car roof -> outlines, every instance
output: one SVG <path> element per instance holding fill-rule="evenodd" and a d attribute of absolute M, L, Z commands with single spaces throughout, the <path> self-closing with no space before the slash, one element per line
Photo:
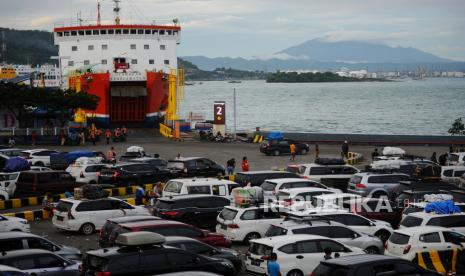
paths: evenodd
<path fill-rule="evenodd" d="M 107 220 L 113 223 L 118 223 L 118 224 L 122 223 L 126 223 L 138 221 L 151 220 L 158 220 L 161 218 L 149 215 L 138 215 L 134 216 L 127 216 L 112 218 L 111 218 Z"/>
<path fill-rule="evenodd" d="M 426 213 L 428 212 L 414 212 L 407 215 L 408 216 L 413 216 L 419 218 L 425 218 L 438 217 L 455 216 L 465 216 L 465 214 L 464 212 L 448 214 Z"/>
<path fill-rule="evenodd" d="M 87 202 L 95 201 L 106 200 L 115 200 L 122 201 L 122 199 L 120 199 L 113 197 L 108 197 L 104 198 L 92 199 L 83 198 L 79 199 L 69 198 L 60 199 L 60 201 L 61 201 L 74 204 L 74 203 Z"/>
<path fill-rule="evenodd" d="M 28 237 L 38 237 L 37 235 L 30 233 L 19 231 L 10 231 L 8 232 L 1 232 L 0 235 L 0 239 L 21 238 Z"/>
<path fill-rule="evenodd" d="M 159 200 L 167 202 L 184 201 L 192 199 L 207 198 L 207 199 L 218 198 L 225 198 L 223 197 L 214 195 L 204 194 L 182 194 L 184 195 L 168 196 L 167 196 L 159 198 L 157 199 Z"/>
<path fill-rule="evenodd" d="M 264 170 L 262 171 L 254 171 L 242 172 L 238 172 L 235 174 L 250 175 L 267 174 L 283 173 L 288 174 L 294 174 L 295 176 L 295 173 L 290 172 L 286 171 L 268 170 Z"/>
<path fill-rule="evenodd" d="M 328 194 L 330 194 L 335 193 L 332 191 L 324 188 L 310 187 L 302 187 L 298 188 L 284 189 L 280 190 L 280 192 L 290 193 L 288 194 L 293 195 L 300 193 L 307 192 L 328 192 Z"/>
<path fill-rule="evenodd" d="M 173 179 L 169 180 L 169 182 L 173 181 L 174 182 L 180 182 L 184 184 L 191 185 L 196 185 L 215 184 L 236 184 L 238 183 L 229 180 L 223 179 L 213 178 L 209 177 L 211 178 L 183 178 Z M 210 182 L 212 183 L 207 183 Z"/>
<path fill-rule="evenodd" d="M 292 220 L 286 220 L 279 223 L 276 223 L 272 224 L 272 225 L 288 229 L 297 229 L 313 227 L 326 226 L 340 226 L 347 227 L 347 226 L 341 223 L 327 219 L 323 218 L 320 220 L 316 219 L 311 221 L 311 224 L 306 222 L 300 222 L 290 219 Z"/>
<path fill-rule="evenodd" d="M 305 240 L 325 239 L 327 240 L 330 238 L 326 237 L 317 235 L 299 234 L 294 234 L 292 235 L 277 236 L 258 239 L 253 240 L 252 242 L 254 243 L 258 243 L 266 245 L 270 245 L 274 247 Z"/>
<path fill-rule="evenodd" d="M 110 248 L 105 248 L 87 251 L 86 255 L 98 256 L 96 257 L 106 258 L 115 255 L 124 255 L 126 251 L 120 251 L 121 247 L 108 247 Z M 181 252 L 185 250 L 179 249 L 175 247 L 167 246 L 158 247 L 160 246 L 157 247 L 153 247 L 150 249 L 155 250 L 162 250 L 169 249 L 179 251 Z"/>
<path fill-rule="evenodd" d="M 303 182 L 314 183 L 318 183 L 318 182 L 307 179 L 301 178 L 277 178 L 279 179 L 274 179 L 266 180 L 266 182 L 270 182 L 278 185 L 281 184 L 291 182 Z"/>
<path fill-rule="evenodd" d="M 398 172 L 360 172 L 353 175 L 356 176 L 363 176 L 361 177 L 368 176 L 376 176 L 393 175 L 397 175 L 408 176 L 407 174 Z"/>
<path fill-rule="evenodd" d="M 385 261 L 402 260 L 401 258 L 387 255 L 367 254 L 359 254 L 355 255 L 350 255 L 321 261 L 322 264 L 328 264 L 342 266 L 349 266 L 349 267 L 357 265 L 369 263 L 377 261 Z"/>
<path fill-rule="evenodd" d="M 167 161 L 170 162 L 182 162 L 195 160 L 200 159 L 209 159 L 205 157 L 181 157 L 178 159 L 172 159 Z"/>
<path fill-rule="evenodd" d="M 314 167 L 340 167 L 344 166 L 349 167 L 353 167 L 353 166 L 345 164 L 337 165 L 326 165 L 314 163 L 306 163 L 304 164 L 300 164 L 301 166 Z"/>
<path fill-rule="evenodd" d="M 133 161 L 141 161 L 156 160 L 163 160 L 165 159 L 152 157 L 146 156 L 143 157 L 141 157 L 130 159 Z"/>
<path fill-rule="evenodd" d="M 22 271 L 14 267 L 3 265 L 0 264 L 0 272 L 12 271 L 17 272 L 22 272 Z M 26 273 L 23 275 L 27 275 Z"/>
<path fill-rule="evenodd" d="M 24 150 L 21 152 L 26 153 L 35 153 L 43 151 L 48 151 L 48 149 L 32 149 L 28 150 Z"/>
<path fill-rule="evenodd" d="M 410 227 L 394 230 L 394 232 L 396 232 L 400 234 L 404 234 L 410 236 L 417 234 L 427 233 L 433 231 L 450 231 L 452 230 L 444 227 L 434 226 L 416 226 L 414 227 Z"/>
<path fill-rule="evenodd" d="M 356 194 L 346 193 L 334 193 L 332 194 L 327 194 L 315 196 L 315 198 L 322 199 L 334 199 L 346 197 L 361 198 L 361 196 Z"/>
<path fill-rule="evenodd" d="M 192 238 L 181 236 L 167 236 L 166 239 L 166 243 L 173 242 L 199 242 L 199 241 Z"/>
<path fill-rule="evenodd" d="M 186 224 L 181 222 L 169 220 L 165 220 L 161 219 L 159 220 L 139 221 L 135 222 L 121 223 L 120 226 L 123 227 L 129 228 L 142 227 L 155 226 L 159 226 L 182 225 L 186 225 Z"/>
<path fill-rule="evenodd" d="M 3 259 L 11 258 L 16 257 L 32 255 L 41 254 L 53 254 L 52 252 L 42 249 L 23 249 L 19 250 L 14 250 L 5 252 L 5 254 L 0 254 L 0 260 Z"/>

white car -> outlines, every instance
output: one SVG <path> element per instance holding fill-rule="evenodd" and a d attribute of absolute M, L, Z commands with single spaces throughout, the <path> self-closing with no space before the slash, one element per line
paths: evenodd
<path fill-rule="evenodd" d="M 108 168 L 108 165 L 102 164 L 84 164 L 74 163 L 69 166 L 66 170 L 66 172 L 70 173 L 76 180 L 76 182 L 82 183 L 93 184 L 97 184 L 100 173 L 102 169 Z"/>
<path fill-rule="evenodd" d="M 277 195 L 277 199 L 269 205 L 273 208 L 275 208 L 281 212 L 286 212 L 306 210 L 313 207 L 312 202 L 313 198 L 320 195 L 333 194 L 336 192 L 327 189 L 321 188 L 296 188 L 292 189 L 284 189 L 279 191 Z"/>
<path fill-rule="evenodd" d="M 41 166 L 30 166 L 30 170 L 33 171 L 54 171 L 50 168 Z"/>
<path fill-rule="evenodd" d="M 346 201 L 355 199 L 359 199 L 363 198 L 359 195 L 348 193 L 334 193 L 330 194 L 324 194 L 316 196 L 314 196 L 312 200 L 312 204 L 314 207 L 333 208 L 344 208 L 343 203 Z"/>
<path fill-rule="evenodd" d="M 386 249 L 385 254 L 402 258 L 411 261 L 415 258 L 417 252 L 423 252 L 458 249 L 462 249 L 465 245 L 465 236 L 459 233 L 443 227 L 429 226 L 422 226 L 418 227 L 412 227 L 403 229 L 395 230 L 389 239 L 386 243 Z"/>
<path fill-rule="evenodd" d="M 463 166 L 442 166 L 441 169 L 441 177 L 442 181 L 460 186 L 464 184 L 462 176 L 465 174 L 465 166 L 461 165 Z"/>
<path fill-rule="evenodd" d="M 313 163 L 308 164 L 301 164 L 298 170 L 298 173 L 305 178 L 315 181 L 320 182 L 324 179 L 338 180 L 342 181 L 347 180 L 347 182 L 356 173 L 360 173 L 359 169 L 349 165 L 324 165 Z"/>
<path fill-rule="evenodd" d="M 415 212 L 407 215 L 400 223 L 399 229 L 411 227 L 422 226 L 438 226 L 448 228 L 453 231 L 461 233 L 465 235 L 465 213 L 443 214 L 432 213 L 420 212 Z"/>
<path fill-rule="evenodd" d="M 33 150 L 26 150 L 21 152 L 21 156 L 28 160 L 31 165 L 36 166 L 50 166 L 50 155 L 54 153 L 58 153 L 58 151 L 45 149 L 35 149 Z"/>
<path fill-rule="evenodd" d="M 280 271 L 282 275 L 295 276 L 310 275 L 314 269 L 318 266 L 321 260 L 324 260 L 324 249 L 331 248 L 333 253 L 337 253 L 341 256 L 360 254 L 364 253 L 362 249 L 347 246 L 337 241 L 326 237 L 314 235 L 297 234 L 289 236 L 280 236 L 258 239 L 251 241 L 248 253 L 245 261 L 246 267 L 246 271 L 251 274 L 256 274 L 265 275 L 267 272 L 267 263 L 266 259 L 270 256 L 272 252 L 277 254 L 277 259 L 280 265 Z"/>
<path fill-rule="evenodd" d="M 19 177 L 20 173 L 21 172 L 14 172 L 12 173 L 0 173 L 0 189 L 6 191 L 8 194 L 11 198 L 14 194 L 16 189 L 16 183 Z"/>
<path fill-rule="evenodd" d="M 30 232 L 30 225 L 26 219 L 16 217 L 12 217 L 1 215 L 0 216 L 0 232 L 16 231 L 29 232 Z"/>
<path fill-rule="evenodd" d="M 173 179 L 168 181 L 164 187 L 162 193 L 163 197 L 180 195 L 195 194 L 206 194 L 220 196 L 225 197 L 232 200 L 232 196 L 231 193 L 234 188 L 240 187 L 240 185 L 235 182 L 227 180 L 215 178 L 186 178 L 182 179 Z"/>
<path fill-rule="evenodd" d="M 327 189 L 336 192 L 341 192 L 339 189 L 331 188 L 318 182 L 306 179 L 286 178 L 282 178 L 276 179 L 267 180 L 260 185 L 263 190 L 264 197 L 265 201 L 267 200 L 274 199 L 280 190 L 286 189 L 303 188 L 311 188 L 309 187 Z"/>
<path fill-rule="evenodd" d="M 450 166 L 463 165 L 461 166 L 465 165 L 465 152 L 460 152 L 456 153 L 450 153 L 448 162 Z"/>
<path fill-rule="evenodd" d="M 402 214 L 402 219 L 403 219 L 408 215 L 412 213 L 421 212 L 423 212 L 427 204 L 429 204 L 429 202 L 417 202 L 413 203 L 409 203 L 408 206 L 403 209 Z M 463 213 L 464 211 L 465 213 L 465 203 L 458 202 L 454 202 L 454 205 L 459 207 Z"/>
<path fill-rule="evenodd" d="M 150 215 L 150 212 L 145 208 L 141 206 L 133 206 L 120 199 L 110 197 L 108 198 L 104 198 L 92 200 L 62 199 L 57 204 L 55 213 L 52 219 L 53 225 L 59 229 L 70 231 L 79 231 L 86 235 L 90 235 L 96 230 L 100 230 L 107 220 L 107 219 L 125 216 L 142 215 Z"/>
<path fill-rule="evenodd" d="M 9 200 L 10 197 L 9 196 L 8 192 L 2 188 L 0 188 L 0 201 L 3 200 Z"/>
<path fill-rule="evenodd" d="M 279 213 L 267 206 L 251 207 L 243 208 L 232 206 L 226 206 L 218 216 L 217 219 L 216 232 L 224 235 L 233 241 L 239 241 L 248 242 L 253 239 L 264 237 L 267 230 L 271 224 L 278 223 L 283 220 L 279 214 Z"/>

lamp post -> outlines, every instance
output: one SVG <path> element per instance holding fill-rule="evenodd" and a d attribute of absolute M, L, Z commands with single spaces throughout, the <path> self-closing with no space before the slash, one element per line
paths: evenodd
<path fill-rule="evenodd" d="M 234 87 L 233 94 L 233 103 L 234 115 L 233 119 L 234 117 L 234 140 L 237 140 L 237 134 L 236 115 L 237 112 L 236 107 L 236 90 Z"/>

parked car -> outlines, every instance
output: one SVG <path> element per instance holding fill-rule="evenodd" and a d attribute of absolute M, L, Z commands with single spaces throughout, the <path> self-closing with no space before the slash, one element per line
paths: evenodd
<path fill-rule="evenodd" d="M 237 172 L 235 176 L 234 181 L 242 186 L 246 186 L 249 182 L 253 186 L 259 186 L 267 180 L 275 179 L 288 178 L 301 178 L 300 176 L 294 173 L 289 172 L 285 171 L 275 171 L 269 170 L 271 171 L 257 171 L 241 172 Z"/>
<path fill-rule="evenodd" d="M 218 214 L 222 211 L 224 207 L 230 205 L 231 201 L 224 197 L 208 195 L 181 195 L 174 197 L 165 197 L 159 198 L 154 206 L 154 215 L 169 220 L 174 220 L 190 224 L 203 229 L 214 229 L 216 225 L 216 221 Z"/>
<path fill-rule="evenodd" d="M 120 227 L 119 225 L 121 224 L 133 222 L 158 220 L 161 218 L 149 215 L 135 215 L 133 216 L 127 216 L 112 218 L 107 219 L 107 220 L 103 226 L 99 233 L 99 242 L 98 242 L 100 247 L 106 247 L 110 246 L 109 240 L 110 238 L 111 233 L 116 229 Z"/>
<path fill-rule="evenodd" d="M 0 154 L 10 157 L 16 157 L 20 156 L 22 151 L 24 151 L 24 149 L 14 148 L 5 148 L 7 149 L 2 149 L 0 150 Z"/>
<path fill-rule="evenodd" d="M 350 246 L 358 247 L 359 248 L 370 254 L 383 254 L 384 250 L 384 244 L 379 238 L 363 233 L 355 231 L 340 223 L 336 222 L 324 217 L 314 216 L 315 217 L 299 218 L 293 218 L 291 217 L 278 224 L 272 224 L 267 231 L 265 237 L 270 237 L 284 235 L 305 234 L 318 235 L 330 238 Z"/>
<path fill-rule="evenodd" d="M 8 195 L 8 197 L 13 197 L 14 194 L 16 190 L 16 183 L 18 180 L 20 172 L 14 172 L 10 173 L 0 173 L 0 189 L 6 191 Z"/>
<path fill-rule="evenodd" d="M 430 194 L 447 194 L 447 192 L 446 191 L 436 190 L 403 190 L 396 199 L 395 201 L 397 205 L 398 206 L 402 208 L 407 207 L 409 203 L 418 202 L 423 202 L 424 200 L 424 196 Z"/>
<path fill-rule="evenodd" d="M 0 216 L 0 232 L 18 231 L 25 232 L 30 232 L 30 225 L 26 219 L 16 217 L 12 217 L 1 215 Z"/>
<path fill-rule="evenodd" d="M 92 200 L 65 199 L 61 199 L 57 204 L 52 221 L 54 226 L 59 229 L 70 231 L 79 231 L 83 234 L 88 235 L 92 234 L 96 230 L 100 230 L 106 221 L 106 219 L 124 216 L 143 215 L 151 214 L 145 207 L 131 205 L 120 199 L 108 197 L 110 198 L 104 198 Z"/>
<path fill-rule="evenodd" d="M 331 248 L 332 252 L 340 254 L 342 256 L 365 253 L 361 249 L 353 247 L 349 247 L 339 242 L 329 238 L 321 236 L 313 235 L 296 234 L 288 236 L 279 236 L 268 238 L 256 239 L 251 241 L 246 259 L 246 271 L 252 274 L 256 274 L 265 275 L 267 271 L 267 260 L 272 252 L 277 254 L 277 258 L 279 261 L 281 274 L 290 276 L 301 275 L 309 275 L 323 258 L 325 248 Z"/>
<path fill-rule="evenodd" d="M 175 160 L 169 160 L 167 165 L 167 169 L 169 169 L 173 178 L 180 177 L 193 177 L 197 176 L 208 177 L 215 177 L 219 175 L 225 175 L 225 171 L 224 167 L 211 160 L 207 158 L 199 157 L 182 157 Z"/>
<path fill-rule="evenodd" d="M 30 170 L 35 171 L 54 171 L 51 168 L 42 166 L 30 166 Z"/>
<path fill-rule="evenodd" d="M 16 250 L 3 253 L 0 256 L 0 264 L 18 268 L 18 269 L 31 275 L 41 275 L 45 276 L 52 275 L 75 276 L 80 275 L 79 269 L 80 263 L 70 260 L 64 258 L 49 251 L 40 249 L 24 249 L 22 250 Z"/>
<path fill-rule="evenodd" d="M 347 193 L 328 193 L 326 194 L 317 195 L 313 197 L 312 198 L 312 203 L 313 207 L 334 208 L 341 208 L 345 207 L 343 205 L 345 201 L 353 199 L 358 199 L 363 198 L 359 195 L 358 195 Z"/>
<path fill-rule="evenodd" d="M 412 202 L 405 208 L 403 209 L 402 214 L 402 219 L 404 218 L 411 213 L 422 212 L 424 211 L 425 207 L 429 202 L 418 202 L 416 203 Z M 460 211 L 465 213 L 465 203 L 455 202 L 454 201 L 454 205 L 459 207 L 462 210 Z"/>
<path fill-rule="evenodd" d="M 213 178 L 188 178 L 186 179 L 173 179 L 168 181 L 164 187 L 162 193 L 164 197 L 168 196 L 172 196 L 192 194 L 202 194 L 220 196 L 227 198 L 232 199 L 231 193 L 234 188 L 241 187 L 237 183 L 228 180 Z"/>
<path fill-rule="evenodd" d="M 105 154 L 101 152 L 97 151 L 79 150 L 77 151 L 54 153 L 50 155 L 50 167 L 55 170 L 64 170 L 77 159 L 81 157 L 102 157 L 104 160 L 104 164 L 106 160 Z"/>
<path fill-rule="evenodd" d="M 403 187 L 398 181 L 406 181 L 410 179 L 409 175 L 398 173 L 382 173 L 365 172 L 361 173 L 357 173 L 352 176 L 349 181 L 347 192 L 360 195 L 366 197 L 374 197 L 372 198 L 386 197 L 390 199 L 394 198 L 403 191 Z"/>
<path fill-rule="evenodd" d="M 196 270 L 213 272 L 222 275 L 230 276 L 235 275 L 235 270 L 232 263 L 224 259 L 218 259 L 196 254 L 191 252 L 174 247 L 162 245 L 166 241 L 163 236 L 148 232 L 141 232 L 137 233 L 129 233 L 120 235 L 117 240 L 119 247 L 115 247 L 89 251 L 87 252 L 82 264 L 83 275 L 91 276 L 96 275 L 158 275 L 162 273 L 181 271 L 187 271 Z M 190 275 L 186 273 L 183 275 Z"/>
<path fill-rule="evenodd" d="M 343 204 L 344 209 L 348 209 L 350 212 L 358 214 L 365 217 L 369 219 L 379 220 L 389 222 L 393 228 L 397 228 L 402 218 L 402 208 L 398 207 L 395 203 L 385 198 L 362 198 L 360 199 L 354 199 L 346 201 Z"/>
<path fill-rule="evenodd" d="M 28 233 L 14 232 L 10 232 L 0 233 L 0 238 L 1 250 L 6 252 L 7 251 L 27 249 L 41 249 L 53 252 L 58 255 L 66 259 L 80 260 L 82 256 L 80 251 L 76 248 L 71 247 L 57 244 L 43 237 L 38 236 L 34 234 Z"/>
<path fill-rule="evenodd" d="M 167 237 L 164 245 L 169 246 L 175 247 L 197 254 L 203 255 L 209 257 L 216 258 L 225 259 L 231 262 L 234 266 L 237 272 L 241 271 L 243 264 L 238 252 L 234 250 L 220 247 L 214 247 L 210 245 L 192 238 L 176 236 Z"/>
<path fill-rule="evenodd" d="M 273 155 L 278 156 L 282 154 L 290 154 L 290 145 L 293 144 L 296 146 L 296 153 L 299 154 L 304 155 L 308 153 L 310 149 L 309 145 L 304 143 L 300 143 L 293 140 L 288 139 L 274 140 L 269 140 L 265 139 L 260 145 L 260 152 L 265 154 L 268 155 Z"/>
<path fill-rule="evenodd" d="M 322 260 L 320 263 L 310 275 L 315 276 L 341 275 L 348 276 L 355 276 L 362 275 L 366 276 L 387 275 L 405 275 L 428 276 L 438 276 L 443 275 L 438 273 L 424 268 L 416 264 L 393 256 L 377 255 L 352 255 L 326 260 Z"/>
<path fill-rule="evenodd" d="M 29 274 L 22 271 L 14 267 L 2 265 L 0 265 L 0 275 L 11 276 L 29 276 Z"/>
<path fill-rule="evenodd" d="M 168 163 L 169 162 L 164 159 L 160 158 L 150 157 L 144 156 L 146 157 L 130 158 L 126 161 L 128 162 L 141 163 L 146 163 L 151 165 L 152 166 L 153 166 L 159 170 L 163 170 L 167 168 Z"/>
<path fill-rule="evenodd" d="M 206 230 L 200 229 L 194 226 L 180 222 L 169 220 L 162 220 L 150 221 L 140 221 L 120 224 L 118 228 L 110 234 L 110 245 L 114 245 L 114 243 L 120 234 L 132 232 L 147 231 L 157 233 L 164 236 L 182 236 L 192 238 L 204 242 L 213 246 L 227 247 L 228 249 L 231 245 L 231 241 L 222 234 L 210 232 Z"/>
<path fill-rule="evenodd" d="M 165 180 L 167 176 L 162 173 L 154 167 L 148 164 L 142 163 L 123 163 L 111 166 L 110 166 L 101 170 L 99 175 L 98 182 L 104 184 L 111 184 L 122 187 L 130 186 L 134 186 L 140 184 L 156 183 L 156 182 Z"/>
<path fill-rule="evenodd" d="M 73 177 L 67 172 L 63 171 L 24 171 L 20 173 L 20 174 L 18 179 L 16 183 L 16 188 L 15 195 L 39 195 L 41 196 L 48 192 L 54 194 L 58 194 L 63 193 L 67 191 L 74 191 L 74 188 L 78 187 L 82 184 L 77 183 Z"/>
<path fill-rule="evenodd" d="M 97 184 L 99 179 L 100 172 L 108 167 L 108 165 L 104 164 L 94 164 L 90 163 L 92 164 L 72 164 L 65 170 L 69 173 L 75 178 L 76 182 L 90 184 Z"/>
<path fill-rule="evenodd" d="M 0 153 L 0 171 L 4 169 L 5 165 L 7 164 L 7 162 L 10 158 L 10 157 Z"/>
<path fill-rule="evenodd" d="M 21 152 L 21 156 L 29 161 L 30 164 L 34 166 L 50 166 L 50 155 L 58 153 L 58 151 L 45 149 L 35 149 L 31 150 L 26 150 Z"/>
<path fill-rule="evenodd" d="M 465 152 L 460 152 L 456 153 L 450 153 L 448 159 L 448 161 L 449 165 L 453 166 L 462 165 L 462 166 L 465 165 Z"/>
<path fill-rule="evenodd" d="M 356 168 L 349 165 L 329 165 L 323 164 L 311 163 L 309 164 L 301 164 L 299 170 L 299 174 L 303 177 L 307 179 L 319 182 L 329 187 L 336 188 L 346 192 L 348 187 L 348 183 L 351 177 L 355 174 L 361 172 Z"/>
<path fill-rule="evenodd" d="M 5 189 L 1 188 L 0 191 L 0 200 L 9 200 L 9 198 L 10 198 L 8 193 Z"/>
<path fill-rule="evenodd" d="M 224 235 L 233 241 L 239 241 L 247 243 L 253 239 L 264 237 L 267 230 L 271 224 L 280 222 L 282 219 L 278 211 L 265 206 L 241 208 L 234 206 L 226 206 L 218 216 L 216 228 L 216 232 Z"/>
<path fill-rule="evenodd" d="M 438 226 L 448 228 L 451 230 L 456 231 L 460 233 L 465 234 L 465 213 L 443 214 L 432 213 L 420 212 L 415 212 L 407 215 L 401 222 L 399 228 L 400 229 L 418 226 Z"/>
<path fill-rule="evenodd" d="M 449 183 L 454 184 L 458 186 L 462 184 L 463 184 L 463 179 L 462 177 L 465 173 L 465 166 L 461 165 L 463 166 L 442 166 L 441 177 L 442 181 Z"/>
<path fill-rule="evenodd" d="M 276 208 L 279 212 L 284 213 L 291 211 L 296 211 L 307 210 L 308 208 L 312 208 L 312 201 L 314 197 L 322 195 L 330 194 L 334 194 L 335 192 L 327 189 L 321 188 L 295 188 L 293 189 L 284 189 L 279 191 L 276 198 L 275 202 L 271 203 L 271 208 Z"/>
<path fill-rule="evenodd" d="M 465 236 L 462 234 L 443 227 L 429 226 L 421 226 L 419 227 L 411 227 L 403 229 L 395 230 L 389 239 L 386 243 L 386 254 L 398 257 L 411 261 L 415 258 L 418 252 L 441 251 L 445 250 L 462 249 L 465 245 Z"/>
<path fill-rule="evenodd" d="M 336 192 L 342 192 L 338 189 L 330 188 L 318 182 L 306 179 L 286 178 L 279 179 L 275 179 L 265 180 L 260 186 L 263 190 L 265 200 L 274 199 L 280 190 L 286 189 L 303 188 L 311 188 L 309 187 L 327 189 Z"/>

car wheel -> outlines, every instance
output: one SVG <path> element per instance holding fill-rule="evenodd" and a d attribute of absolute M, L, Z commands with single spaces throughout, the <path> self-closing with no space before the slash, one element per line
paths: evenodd
<path fill-rule="evenodd" d="M 248 244 L 249 244 L 251 240 L 256 239 L 262 238 L 261 237 L 261 235 L 259 233 L 254 232 L 247 234 L 247 235 L 244 240 L 245 243 Z"/>
<path fill-rule="evenodd" d="M 290 271 L 287 275 L 288 276 L 303 276 L 304 274 L 299 270 L 294 270 Z"/>
<path fill-rule="evenodd" d="M 375 235 L 376 237 L 380 238 L 383 243 L 385 243 L 389 238 L 391 234 L 387 231 L 385 230 L 381 230 L 375 233 Z"/>
<path fill-rule="evenodd" d="M 365 250 L 367 254 L 380 254 L 380 250 L 376 247 L 375 246 L 371 246 L 365 249 Z"/>
<path fill-rule="evenodd" d="M 94 232 L 95 228 L 95 226 L 91 223 L 86 223 L 82 225 L 80 229 L 80 232 L 85 235 L 90 235 Z"/>
<path fill-rule="evenodd" d="M 275 156 L 279 156 L 280 155 L 280 151 L 278 150 L 276 150 L 273 152 Z"/>
<path fill-rule="evenodd" d="M 44 163 L 40 161 L 38 162 L 37 162 L 33 165 L 38 166 L 44 167 L 42 166 L 44 166 Z"/>
<path fill-rule="evenodd" d="M 300 153 L 302 154 L 300 155 L 305 155 L 309 152 L 305 149 L 302 149 Z"/>

